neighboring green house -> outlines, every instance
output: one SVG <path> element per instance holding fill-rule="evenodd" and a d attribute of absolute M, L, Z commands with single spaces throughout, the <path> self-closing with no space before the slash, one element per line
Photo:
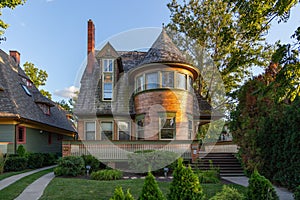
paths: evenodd
<path fill-rule="evenodd" d="M 10 55 L 7 55 L 4 51 L 0 50 L 0 150 L 4 153 L 15 153 L 18 146 L 22 144 L 28 152 L 40 152 L 44 153 L 48 152 L 61 154 L 62 150 L 62 139 L 72 140 L 75 136 L 76 132 L 65 111 L 55 103 L 42 95 L 32 82 L 20 67 L 20 54 L 16 51 L 10 51 Z"/>

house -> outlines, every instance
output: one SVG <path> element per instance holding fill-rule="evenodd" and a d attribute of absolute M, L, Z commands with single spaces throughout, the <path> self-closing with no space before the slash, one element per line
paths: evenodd
<path fill-rule="evenodd" d="M 179 152 L 180 153 L 191 152 L 191 144 L 193 149 L 199 149 L 196 135 L 199 124 L 209 123 L 212 119 L 220 119 L 221 115 L 212 117 L 212 108 L 193 88 L 193 83 L 200 74 L 199 69 L 190 64 L 174 44 L 164 29 L 148 51 L 117 51 L 109 42 L 99 50 L 95 50 L 95 27 L 91 19 L 88 23 L 87 65 L 82 77 L 80 91 L 74 112 L 78 119 L 78 135 L 80 141 L 70 142 L 64 141 L 64 155 L 79 155 L 83 153 L 91 153 L 103 160 L 125 159 L 127 153 L 139 150 L 160 149 Z"/>
<path fill-rule="evenodd" d="M 56 153 L 61 155 L 62 149 L 62 140 L 65 139 L 72 140 L 77 133 L 72 124 L 68 119 L 64 110 L 55 103 L 42 95 L 32 82 L 20 67 L 20 54 L 16 51 L 10 51 L 10 55 L 6 54 L 4 51 L 0 50 L 0 150 L 4 153 L 15 154 L 19 145 L 23 145 L 28 152 Z"/>

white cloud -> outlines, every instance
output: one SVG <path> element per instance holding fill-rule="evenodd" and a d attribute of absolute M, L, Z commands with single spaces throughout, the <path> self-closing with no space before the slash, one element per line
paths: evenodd
<path fill-rule="evenodd" d="M 54 95 L 65 98 L 71 98 L 75 96 L 75 91 L 76 93 L 79 89 L 78 88 L 74 86 L 70 86 L 70 87 L 59 90 L 56 90 L 54 91 Z"/>

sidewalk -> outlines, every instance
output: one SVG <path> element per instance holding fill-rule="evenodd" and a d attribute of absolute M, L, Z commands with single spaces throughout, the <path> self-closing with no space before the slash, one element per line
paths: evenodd
<path fill-rule="evenodd" d="M 55 176 L 53 172 L 51 172 L 41 177 L 28 186 L 15 200 L 38 200 L 42 195 L 45 189 L 49 183 Z"/>
<path fill-rule="evenodd" d="M 56 167 L 54 166 L 48 166 L 50 167 L 46 167 L 37 169 L 31 171 L 16 175 L 6 178 L 0 181 L 0 190 L 4 189 L 5 188 L 22 178 L 37 172 L 51 168 Z"/>
<path fill-rule="evenodd" d="M 249 178 L 245 176 L 241 176 L 243 177 L 220 177 L 223 179 L 230 182 L 241 185 L 245 187 L 249 186 L 248 185 L 248 182 Z M 284 188 L 276 187 L 274 186 L 275 189 L 278 196 L 279 196 L 280 200 L 293 200 L 293 193 L 289 192 L 288 190 Z"/>

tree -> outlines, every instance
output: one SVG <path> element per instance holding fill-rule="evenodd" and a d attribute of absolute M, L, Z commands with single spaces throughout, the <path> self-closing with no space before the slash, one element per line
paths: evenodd
<path fill-rule="evenodd" d="M 35 86 L 39 89 L 40 86 L 44 86 L 46 83 L 48 76 L 47 72 L 44 70 L 38 69 L 33 63 L 27 62 L 23 65 L 25 74 L 28 76 Z M 42 95 L 46 96 L 47 98 L 51 99 L 51 95 L 49 92 L 42 89 L 40 91 Z"/>
<path fill-rule="evenodd" d="M 251 75 L 250 70 L 252 66 L 267 66 L 271 57 L 272 48 L 264 42 L 272 20 L 285 21 L 289 18 L 289 11 L 297 2 L 297 0 L 271 0 L 266 2 L 258 0 L 249 1 L 235 0 L 192 0 L 179 3 L 175 0 L 167 5 L 171 12 L 171 23 L 167 24 L 170 29 L 176 31 L 174 38 L 180 48 L 187 51 L 191 58 L 197 62 L 193 63 L 203 71 L 206 70 L 206 74 L 202 74 L 196 87 L 203 97 L 209 100 L 214 96 L 214 92 L 211 87 L 214 84 L 216 75 L 220 73 L 224 84 L 227 97 L 217 103 L 221 105 L 213 105 L 216 107 L 223 105 L 229 107 L 234 104 L 229 104 L 235 97 L 235 92 L 247 78 Z M 211 58 L 215 67 L 208 71 L 205 68 L 208 65 L 207 58 Z"/>
<path fill-rule="evenodd" d="M 160 200 L 164 200 L 165 198 L 162 193 L 156 181 L 154 176 L 150 173 L 152 172 L 148 172 L 148 174 L 145 180 L 142 191 L 141 195 L 139 196 L 139 200 L 155 200 L 159 199 Z"/>
<path fill-rule="evenodd" d="M 173 173 L 173 179 L 171 183 L 170 189 L 170 193 L 168 195 L 168 200 L 198 200 L 205 199 L 205 195 L 204 194 L 197 175 L 194 174 L 190 167 L 186 168 L 183 164 L 183 159 L 179 157 L 177 165 Z"/>
<path fill-rule="evenodd" d="M 122 188 L 123 187 L 118 186 L 120 187 L 116 187 L 114 193 L 113 197 L 109 199 L 112 200 L 134 200 L 134 199 L 129 190 L 129 188 L 126 193 L 125 195 Z"/>
<path fill-rule="evenodd" d="M 6 8 L 8 8 L 13 9 L 19 5 L 23 5 L 26 1 L 27 0 L 1 0 L 0 3 L 0 16 L 2 15 L 1 10 L 1 9 Z M 7 29 L 9 25 L 4 22 L 4 21 L 0 19 L 0 28 L 3 29 Z M 4 32 L 4 30 L 0 30 L 0 37 Z"/>

